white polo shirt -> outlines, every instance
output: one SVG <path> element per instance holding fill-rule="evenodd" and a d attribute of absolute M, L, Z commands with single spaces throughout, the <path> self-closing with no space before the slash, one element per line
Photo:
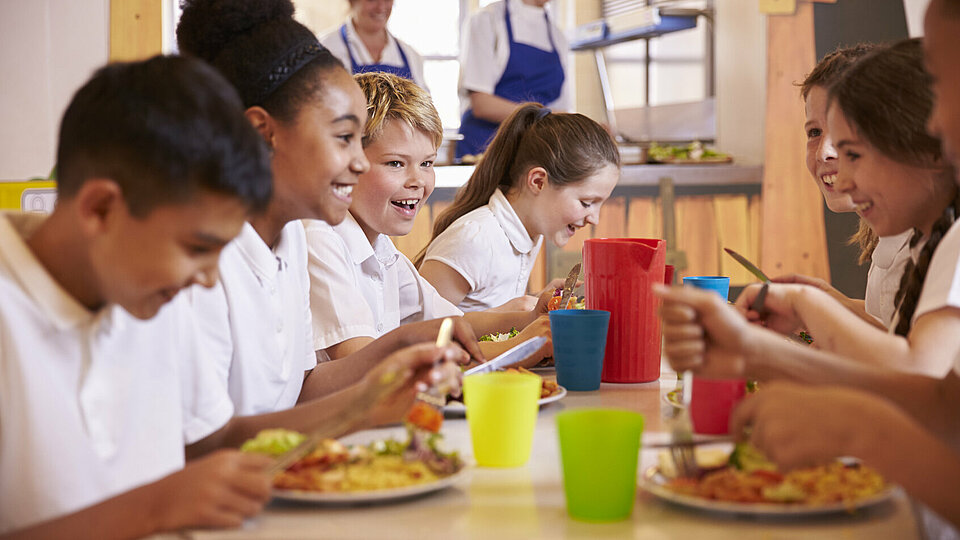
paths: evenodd
<path fill-rule="evenodd" d="M 45 521 L 86 507 L 176 471 L 184 466 L 184 445 L 199 440 L 225 424 L 233 413 L 229 400 L 211 401 L 181 390 L 183 383 L 211 384 L 212 376 L 200 353 L 191 310 L 180 295 L 149 321 L 141 321 L 115 305 L 92 313 L 65 291 L 38 261 L 24 241 L 45 218 L 38 215 L 0 214 L 0 443 L 0 533 Z"/>
<path fill-rule="evenodd" d="M 951 226 L 937 246 L 931 259 L 921 293 L 913 317 L 913 323 L 922 315 L 945 307 L 951 307 L 960 308 L 960 219 Z M 914 258 L 919 252 L 919 244 L 914 250 Z"/>
<path fill-rule="evenodd" d="M 238 415 L 252 415 L 287 409 L 297 404 L 305 374 L 317 364 L 312 344 L 306 250 L 306 240 L 299 220 L 285 224 L 274 250 L 267 246 L 249 223 L 245 223 L 239 236 L 223 250 L 220 260 L 220 284 L 212 289 L 194 288 L 189 292 L 206 338 L 205 343 L 211 347 L 218 368 L 219 384 L 199 391 L 230 396 Z"/>
<path fill-rule="evenodd" d="M 399 67 L 403 67 L 403 60 L 400 54 L 401 46 L 407 59 L 414 82 L 422 88 L 427 89 L 424 73 L 422 56 L 408 44 L 396 38 L 388 31 L 388 43 L 382 52 L 380 61 L 376 63 Z M 350 56 L 340 34 L 339 26 L 320 38 L 320 43 L 342 62 L 347 70 L 351 70 Z M 361 40 L 349 18 L 347 19 L 346 26 L 347 39 L 350 45 L 350 51 L 358 64 L 365 65 L 375 64 L 375 62 L 371 54 Z"/>
<path fill-rule="evenodd" d="M 510 50 L 505 18 L 504 2 L 498 1 L 485 7 L 470 17 L 462 33 L 461 63 L 460 76 L 458 88 L 462 114 L 469 106 L 469 91 L 492 94 L 508 63 Z M 519 0 L 508 0 L 514 41 L 548 51 L 552 50 L 550 37 L 556 46 L 565 75 L 560 97 L 546 106 L 558 112 L 565 112 L 573 110 L 572 82 L 574 78 L 568 68 L 569 44 L 563 32 L 555 26 L 553 13 L 549 13 L 551 26 L 549 35 L 544 17 L 544 8 L 528 5 Z"/>
<path fill-rule="evenodd" d="M 905 267 L 911 256 L 909 246 L 909 241 L 913 233 L 912 229 L 898 235 L 880 238 L 871 256 L 871 263 L 868 273 L 865 295 L 865 311 L 880 321 L 889 329 L 896 309 L 895 297 L 900 285 L 900 281 Z"/>
<path fill-rule="evenodd" d="M 457 307 L 465 312 L 483 310 L 498 306 L 514 298 L 526 294 L 528 281 L 544 238 L 541 234 L 535 240 L 530 237 L 519 217 L 502 192 L 498 188 L 490 198 L 488 204 L 470 212 L 455 221 L 428 246 L 424 260 L 435 260 L 449 266 L 462 276 L 469 284 L 470 290 Z"/>
<path fill-rule="evenodd" d="M 410 260 L 398 251 L 388 236 L 379 235 L 372 246 L 353 215 L 349 214 L 341 224 L 332 226 L 323 221 L 311 220 L 304 221 L 309 251 L 309 268 L 311 283 L 311 303 L 313 322 L 314 348 L 321 350 L 355 337 L 378 337 L 406 323 L 449 316 L 460 316 L 462 312 L 441 296 L 431 284 L 421 277 Z"/>

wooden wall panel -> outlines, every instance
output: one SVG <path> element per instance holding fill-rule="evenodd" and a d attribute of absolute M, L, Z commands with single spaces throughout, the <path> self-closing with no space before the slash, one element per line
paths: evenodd
<path fill-rule="evenodd" d="M 745 195 L 719 195 L 714 198 L 714 205 L 716 217 L 716 228 L 718 237 L 720 264 L 720 275 L 730 277 L 731 284 L 742 285 L 756 281 L 755 277 L 741 265 L 723 251 L 722 248 L 729 248 L 736 251 L 751 261 L 757 261 L 756 253 L 753 248 L 749 208 L 749 197 Z"/>
<path fill-rule="evenodd" d="M 625 197 L 612 197 L 604 203 L 600 211 L 599 223 L 594 227 L 593 238 L 617 238 L 627 236 L 627 209 Z"/>
<path fill-rule="evenodd" d="M 131 61 L 149 58 L 162 52 L 162 18 L 163 0 L 111 0 L 110 7 L 109 61 Z"/>
<path fill-rule="evenodd" d="M 652 198 L 631 198 L 628 205 L 627 228 L 627 236 L 637 238 L 663 238 L 662 233 L 662 222 L 660 200 Z"/>
<path fill-rule="evenodd" d="M 809 180 L 804 161 L 805 138 L 801 127 L 804 122 L 803 104 L 794 82 L 802 80 L 815 63 L 815 52 L 812 3 L 801 2 L 794 15 L 767 16 L 767 94 L 765 124 L 765 159 L 763 185 L 762 241 L 760 265 L 769 274 L 795 272 L 830 280 L 821 196 L 815 184 Z"/>
<path fill-rule="evenodd" d="M 704 196 L 689 196 L 676 198 L 676 224 L 678 249 L 685 252 L 688 264 L 687 269 L 683 272 L 683 276 L 706 275 L 719 275 L 719 250 L 716 226 L 716 216 L 712 197 Z"/>

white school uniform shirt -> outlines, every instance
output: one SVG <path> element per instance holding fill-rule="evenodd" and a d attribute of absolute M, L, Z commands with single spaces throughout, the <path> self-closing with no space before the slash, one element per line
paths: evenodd
<path fill-rule="evenodd" d="M 531 273 L 543 241 L 543 236 L 539 234 L 535 240 L 530 237 L 519 217 L 499 188 L 490 198 L 488 204 L 466 214 L 455 221 L 428 246 L 424 261 L 433 260 L 446 264 L 458 273 L 468 282 L 470 290 L 457 307 L 465 312 L 483 310 L 499 306 L 512 299 L 525 294 Z"/>
<path fill-rule="evenodd" d="M 868 273 L 865 295 L 865 311 L 889 328 L 896 312 L 895 297 L 900 285 L 900 281 L 905 267 L 911 256 L 909 244 L 913 231 L 909 230 L 898 235 L 880 238 L 871 256 L 871 263 Z"/>
<path fill-rule="evenodd" d="M 234 413 L 229 400 L 207 401 L 181 389 L 185 380 L 208 384 L 212 375 L 201 357 L 191 311 L 180 295 L 149 321 L 138 320 L 118 306 L 107 306 L 92 313 L 64 290 L 38 261 L 23 240 L 45 219 L 40 215 L 0 214 L 0 443 L 0 534 L 68 514 L 177 471 L 184 466 L 184 445 L 199 440 L 224 425 Z"/>
<path fill-rule="evenodd" d="M 431 284 L 421 277 L 410 260 L 398 251 L 389 237 L 381 233 L 371 245 L 355 218 L 350 213 L 341 224 L 334 226 L 318 220 L 304 221 L 309 251 L 309 268 L 311 283 L 311 305 L 315 349 L 321 350 L 355 337 L 378 337 L 406 323 L 463 314 L 459 309 L 441 296 Z"/>
<path fill-rule="evenodd" d="M 406 57 L 414 82 L 422 88 L 428 90 L 424 76 L 424 65 L 422 57 L 412 46 L 396 38 L 388 31 L 388 42 L 381 54 L 380 62 L 375 62 L 372 55 L 363 43 L 356 31 L 350 18 L 345 22 L 347 38 L 355 60 L 361 65 L 368 65 L 376 63 L 399 67 L 403 67 L 403 60 L 400 54 L 401 46 Z M 340 26 L 337 27 L 320 38 L 320 43 L 342 62 L 349 73 L 351 67 L 350 56 L 340 34 Z"/>
<path fill-rule="evenodd" d="M 943 237 L 933 253 L 920 296 L 912 320 L 914 324 L 921 315 L 946 307 L 960 308 L 960 219 L 951 226 Z M 915 261 L 920 249 L 919 245 L 912 250 Z"/>
<path fill-rule="evenodd" d="M 506 68 L 509 58 L 510 50 L 505 18 L 504 3 L 500 1 L 488 5 L 470 17 L 461 33 L 463 42 L 460 58 L 461 67 L 458 87 L 462 115 L 470 106 L 469 91 L 494 94 L 495 88 Z M 545 51 L 552 51 L 551 36 L 555 45 L 565 74 L 560 96 L 554 101 L 544 105 L 558 112 L 567 112 L 573 110 L 572 82 L 574 78 L 569 68 L 569 43 L 565 35 L 554 23 L 554 13 L 548 13 L 551 23 L 549 35 L 544 18 L 544 9 L 528 5 L 519 0 L 508 0 L 514 40 L 518 43 L 529 45 Z"/>
<path fill-rule="evenodd" d="M 285 225 L 274 248 L 269 248 L 250 224 L 245 223 L 239 236 L 222 251 L 219 264 L 220 282 L 212 289 L 193 288 L 190 292 L 197 315 L 217 365 L 220 384 L 200 391 L 230 396 L 238 415 L 252 415 L 288 409 L 295 405 L 299 397 L 306 372 L 317 365 L 312 343 L 305 236 L 299 220 Z"/>

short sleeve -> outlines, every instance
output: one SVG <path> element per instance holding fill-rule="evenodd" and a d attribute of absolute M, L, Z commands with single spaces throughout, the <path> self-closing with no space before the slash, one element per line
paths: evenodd
<path fill-rule="evenodd" d="M 914 321 L 925 314 L 946 307 L 960 308 L 960 251 L 960 221 L 957 221 L 943 237 L 932 257 L 914 315 Z"/>
<path fill-rule="evenodd" d="M 346 46 L 342 38 L 339 33 L 339 26 L 326 34 L 319 39 L 320 43 L 330 51 L 332 55 L 336 57 L 345 67 L 349 72 L 351 68 L 350 60 Z"/>
<path fill-rule="evenodd" d="M 178 318 L 178 332 L 184 352 L 180 360 L 180 374 L 185 445 L 197 442 L 225 425 L 233 415 L 234 408 L 229 392 L 228 383 L 233 350 L 226 295 L 220 283 L 211 289 L 195 286 L 181 294 L 185 299 L 176 302 L 183 302 L 182 313 Z"/>
<path fill-rule="evenodd" d="M 489 9 L 474 14 L 467 22 L 463 36 L 463 41 L 465 45 L 461 54 L 460 85 L 460 94 L 465 97 L 469 91 L 493 94 L 505 66 L 501 64 L 496 53 L 497 42 L 496 17 Z"/>
<path fill-rule="evenodd" d="M 310 221 L 305 227 L 308 247 L 308 269 L 310 281 L 310 309 L 312 317 L 313 349 L 322 350 L 355 337 L 377 337 L 375 316 L 367 304 L 356 280 L 353 265 L 344 242 L 328 224 Z"/>
<path fill-rule="evenodd" d="M 476 290 L 484 283 L 490 264 L 490 248 L 482 243 L 483 233 L 481 224 L 474 221 L 467 221 L 463 217 L 455 222 L 429 244 L 423 261 L 434 260 L 442 263 L 452 268 L 466 280 L 471 290 Z"/>
<path fill-rule="evenodd" d="M 398 277 L 400 309 L 400 324 L 451 316 L 459 316 L 463 314 L 459 309 L 439 294 L 433 286 L 420 275 L 410 260 L 401 254 L 397 262 L 398 268 Z"/>

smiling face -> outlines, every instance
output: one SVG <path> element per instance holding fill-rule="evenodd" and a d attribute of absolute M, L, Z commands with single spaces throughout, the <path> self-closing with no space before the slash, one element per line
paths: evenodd
<path fill-rule="evenodd" d="M 360 30 L 370 32 L 377 32 L 385 30 L 388 21 L 392 11 L 393 0 L 351 0 L 351 14 L 356 27 Z"/>
<path fill-rule="evenodd" d="M 366 118 L 366 101 L 358 86 L 344 69 L 335 68 L 325 74 L 319 98 L 304 105 L 293 120 L 287 123 L 276 122 L 270 142 L 273 149 L 274 202 L 286 220 L 299 219 L 320 219 L 335 225 L 344 219 L 352 200 L 351 195 L 360 175 L 370 167 L 361 145 L 361 131 Z"/>
<path fill-rule="evenodd" d="M 132 217 L 122 199 L 115 202 L 90 244 L 90 260 L 97 280 L 102 302 L 118 304 L 137 318 L 150 319 L 183 288 L 196 284 L 212 287 L 218 279 L 217 265 L 221 249 L 239 233 L 247 215 L 247 208 L 238 199 L 205 191 L 188 203 L 157 206 L 144 217 Z"/>
<path fill-rule="evenodd" d="M 612 164 L 608 164 L 581 182 L 558 186 L 549 183 L 537 194 L 531 223 L 526 225 L 532 237 L 539 233 L 559 247 L 565 246 L 576 232 L 589 224 L 598 224 L 601 206 L 610 195 L 620 176 L 620 170 Z"/>
<path fill-rule="evenodd" d="M 895 235 L 913 228 L 918 228 L 925 233 L 929 232 L 950 197 L 938 177 L 942 173 L 935 169 L 927 169 L 904 164 L 887 157 L 859 135 L 849 124 L 839 107 L 831 106 L 827 114 L 829 130 L 835 140 L 839 155 L 839 172 L 836 186 L 839 191 L 850 196 L 859 215 L 868 222 L 875 233 L 880 237 Z"/>
<path fill-rule="evenodd" d="M 942 0 L 933 0 L 929 6 L 925 21 L 925 65 L 933 80 L 932 87 L 935 98 L 935 105 L 928 124 L 929 132 L 941 139 L 945 157 L 956 166 L 960 166 L 960 88 L 960 70 L 955 69 L 960 62 L 960 51 L 955 43 L 957 32 L 960 32 L 960 17 L 952 16 L 945 12 Z"/>
<path fill-rule="evenodd" d="M 403 236 L 411 231 L 417 214 L 434 189 L 435 183 L 435 174 L 433 166 L 437 150 L 430 136 L 400 120 L 392 119 L 386 121 L 378 137 L 366 147 L 365 152 L 371 165 L 369 171 L 360 177 L 360 182 L 353 192 L 353 203 L 350 210 L 371 242 L 380 234 L 392 236 Z"/>
<path fill-rule="evenodd" d="M 806 164 L 809 171 L 821 192 L 829 209 L 834 212 L 850 212 L 854 210 L 852 201 L 849 196 L 836 190 L 835 184 L 838 170 L 838 157 L 827 127 L 827 111 L 828 93 L 827 89 L 821 86 L 813 86 L 808 93 L 805 105 L 806 121 L 804 125 L 807 140 L 806 149 Z"/>

